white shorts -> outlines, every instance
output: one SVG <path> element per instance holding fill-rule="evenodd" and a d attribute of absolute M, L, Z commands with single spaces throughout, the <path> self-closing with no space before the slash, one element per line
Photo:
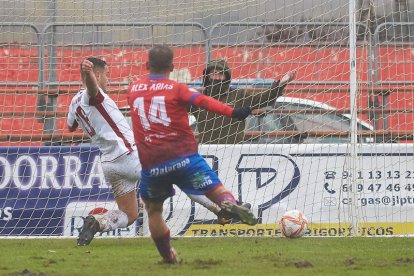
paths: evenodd
<path fill-rule="evenodd" d="M 102 166 L 105 178 L 108 183 L 112 188 L 113 193 L 115 198 L 130 192 L 136 190 L 140 179 L 141 169 L 141 165 L 138 157 L 138 153 L 135 149 L 132 153 L 124 155 L 112 161 L 108 162 L 102 162 Z"/>

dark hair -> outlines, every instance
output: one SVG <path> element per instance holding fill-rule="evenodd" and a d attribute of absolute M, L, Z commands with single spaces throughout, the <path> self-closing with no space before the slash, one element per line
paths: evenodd
<path fill-rule="evenodd" d="M 166 45 L 156 45 L 150 49 L 148 56 L 148 59 L 150 70 L 156 72 L 161 72 L 165 71 L 169 69 L 173 62 L 173 50 L 169 47 Z"/>
<path fill-rule="evenodd" d="M 94 70 L 99 69 L 103 70 L 107 65 L 106 61 L 103 60 L 95 57 L 90 57 L 86 59 L 91 62 L 94 66 Z M 84 77 L 84 72 L 82 70 L 82 64 L 80 65 L 81 69 L 81 76 Z"/>

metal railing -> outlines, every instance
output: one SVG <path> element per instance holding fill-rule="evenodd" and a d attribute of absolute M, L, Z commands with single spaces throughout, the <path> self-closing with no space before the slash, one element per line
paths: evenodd
<path fill-rule="evenodd" d="M 378 72 L 379 72 L 381 65 L 379 61 L 379 47 L 384 44 L 389 46 L 390 44 L 394 47 L 398 46 L 397 42 L 391 43 L 387 42 L 385 43 L 381 42 L 379 37 L 381 32 L 388 26 L 390 26 L 393 28 L 400 26 L 414 26 L 414 23 L 400 22 L 387 22 L 378 25 L 372 35 L 371 44 L 373 49 L 372 53 L 373 53 L 372 59 L 373 67 L 369 73 L 373 76 L 373 87 L 379 87 L 383 85 L 413 85 L 414 83 L 411 81 L 386 81 L 380 80 Z M 374 102 L 381 102 L 375 98 L 380 98 L 384 111 L 382 115 L 382 121 L 383 129 L 388 129 L 388 121 L 389 107 L 388 98 L 390 93 L 380 93 L 382 94 L 375 95 Z M 409 45 L 414 46 L 414 43 L 399 42 L 403 46 Z M 379 105 L 374 103 L 374 108 L 380 107 Z"/>
<path fill-rule="evenodd" d="M 42 74 L 41 72 L 43 68 L 43 49 L 40 43 L 42 35 L 38 28 L 35 25 L 22 22 L 18 22 L 14 23 L 10 22 L 3 22 L 1 23 L 0 24 L 0 28 L 7 27 L 15 28 L 20 27 L 25 27 L 31 30 L 36 37 L 36 41 L 34 41 L 36 47 L 38 51 L 38 64 L 39 68 L 38 77 L 38 82 L 1 82 L 0 80 L 0 87 L 4 87 L 11 86 L 9 87 L 29 86 L 38 87 L 41 82 L 42 78 Z"/>
<path fill-rule="evenodd" d="M 212 49 L 216 46 L 213 42 L 216 38 L 214 34 L 223 27 L 245 27 L 249 28 L 266 27 L 307 27 L 317 28 L 326 26 L 341 27 L 349 26 L 347 22 L 221 22 L 212 26 L 209 30 L 199 23 L 193 22 L 109 22 L 92 22 L 84 23 L 74 22 L 49 24 L 40 31 L 35 25 L 24 23 L 6 23 L 0 23 L 0 26 L 15 28 L 20 27 L 28 27 L 36 38 L 33 42 L 38 52 L 37 62 L 39 67 L 38 74 L 38 82 L 0 82 L 0 87 L 24 87 L 29 86 L 36 87 L 41 91 L 46 90 L 50 93 L 39 93 L 38 111 L 44 113 L 44 131 L 48 134 L 53 134 L 56 128 L 56 119 L 48 114 L 56 113 L 58 93 L 51 92 L 59 86 L 78 86 L 80 82 L 58 82 L 57 77 L 56 63 L 57 48 L 71 46 L 57 44 L 54 40 L 58 28 L 65 27 L 93 28 L 91 32 L 100 33 L 104 27 L 128 27 L 130 32 L 137 28 L 162 26 L 179 27 L 190 27 L 200 32 L 201 38 L 197 43 L 192 42 L 182 45 L 198 45 L 202 44 L 205 49 L 205 59 L 206 63 L 211 60 Z M 378 73 L 381 65 L 379 61 L 379 47 L 385 43 L 380 40 L 380 33 L 389 26 L 393 28 L 401 26 L 414 26 L 414 23 L 398 22 L 389 22 L 378 25 L 368 41 L 364 41 L 361 46 L 367 47 L 367 81 L 358 83 L 365 85 L 370 89 L 369 96 L 374 98 L 368 107 L 372 111 L 375 130 L 378 129 L 379 114 L 378 110 L 382 110 L 382 125 L 385 131 L 388 127 L 388 115 L 391 111 L 388 106 L 388 97 L 391 92 L 383 92 L 380 87 L 384 85 L 414 85 L 413 81 L 387 81 L 381 80 Z M 281 43 L 268 42 L 259 44 L 246 42 L 236 44 L 236 46 L 247 45 L 267 47 L 284 45 Z M 317 82 L 318 85 L 348 85 L 346 81 L 327 82 Z M 94 46 L 104 45 L 116 48 L 116 43 L 104 41 L 95 41 Z M 294 85 L 303 85 L 316 84 L 312 81 L 294 81 Z M 364 24 L 358 23 L 357 27 L 365 33 L 370 33 Z M 111 82 L 110 85 L 127 85 L 127 82 Z M 297 46 L 303 45 L 317 48 L 318 45 L 296 43 Z M 402 46 L 409 45 L 414 45 L 414 43 L 401 42 Z M 341 47 L 345 46 L 333 43 L 329 46 Z M 400 45 L 399 43 L 386 43 L 395 47 Z M 46 68 L 48 68 L 48 78 L 45 80 Z M 194 82 L 189 84 L 193 86 L 200 85 Z M 46 47 L 48 53 L 46 58 Z M 263 87 L 267 84 L 263 82 Z M 244 85 L 242 82 L 237 84 Z M 251 85 L 251 83 L 244 84 Z"/>
<path fill-rule="evenodd" d="M 264 27 L 262 28 L 271 27 L 285 27 L 289 28 L 296 27 L 300 28 L 303 27 L 311 27 L 315 28 L 328 27 L 348 27 L 350 23 L 344 22 L 219 22 L 214 25 L 210 28 L 209 33 L 208 45 L 209 61 L 211 58 L 211 54 L 213 47 L 213 42 L 215 38 L 214 34 L 219 28 L 224 27 Z M 269 47 L 269 45 L 282 46 L 287 43 L 282 42 L 274 43 L 276 42 L 256 43 L 252 43 L 247 41 L 237 44 L 240 45 L 252 45 L 260 46 Z M 309 41 L 302 41 L 295 43 L 290 43 L 287 45 L 294 45 L 316 47 L 316 55 L 318 54 L 317 49 L 318 44 L 313 44 Z M 342 85 L 347 84 L 347 82 L 335 81 L 327 81 L 322 84 L 333 85 Z M 364 30 L 364 32 L 367 32 L 367 28 L 365 24 L 357 23 L 356 26 L 360 29 Z M 295 81 L 295 84 L 309 84 L 315 82 L 309 81 Z M 340 43 L 335 43 L 335 41 L 330 41 L 329 46 L 332 47 L 343 45 Z M 369 73 L 368 76 L 368 81 L 359 83 L 366 84 L 370 84 L 371 82 Z M 371 47 L 368 47 L 368 51 L 367 55 L 370 56 Z M 343 61 L 344 64 L 349 61 Z M 367 67 L 370 67 L 369 63 Z M 369 44 L 366 46 L 370 46 Z"/>
<path fill-rule="evenodd" d="M 199 31 L 203 36 L 204 44 L 207 58 L 208 54 L 207 55 L 208 48 L 208 43 L 207 32 L 204 26 L 199 23 L 193 22 L 109 22 L 95 22 L 87 23 L 71 22 L 69 23 L 55 23 L 45 26 L 42 32 L 42 47 L 45 47 L 44 43 L 49 35 L 53 35 L 52 36 L 56 35 L 56 28 L 61 27 L 76 27 L 89 28 L 87 27 L 97 28 L 93 31 L 96 33 L 100 33 L 99 28 L 106 27 L 125 27 L 132 28 L 128 30 L 133 32 L 134 28 L 145 27 L 160 27 L 164 26 L 177 27 L 190 27 L 194 28 Z M 59 82 L 56 82 L 56 75 L 50 75 L 47 81 L 44 82 L 44 86 L 73 85 L 79 85 L 79 83 L 67 82 L 63 83 Z M 51 65 L 56 64 L 55 60 L 56 58 L 56 53 L 52 51 L 53 55 L 48 56 L 48 64 Z M 93 46 L 99 46 L 108 45 L 108 42 L 102 41 L 93 42 Z M 128 84 L 125 82 L 120 82 L 116 83 L 114 82 L 110 85 L 123 85 Z M 65 47 L 72 45 L 76 44 L 66 44 Z M 189 43 L 185 45 L 192 45 Z M 60 45 L 55 47 L 61 47 Z M 110 47 L 112 45 L 109 43 Z M 208 61 L 206 58 L 206 62 Z"/>
<path fill-rule="evenodd" d="M 48 86 L 55 86 L 63 84 L 52 79 L 55 72 L 51 72 L 48 80 L 45 80 L 45 47 L 49 46 L 53 49 L 60 47 L 65 47 L 70 45 L 46 45 L 45 41 L 52 35 L 54 37 L 56 28 L 61 27 L 95 27 L 95 28 L 116 26 L 123 27 L 141 27 L 164 26 L 174 26 L 193 27 L 198 30 L 203 34 L 203 43 L 205 48 L 206 62 L 211 61 L 211 54 L 213 46 L 214 34 L 219 28 L 228 26 L 261 27 L 281 26 L 288 27 L 299 26 L 310 27 L 326 27 L 324 26 L 344 27 L 349 24 L 345 22 L 220 22 L 212 26 L 209 31 L 201 23 L 192 22 L 114 22 L 110 23 L 106 22 L 78 23 L 80 22 L 56 23 L 46 25 L 41 32 L 34 24 L 5 22 L 0 24 L 0 27 L 4 26 L 17 27 L 27 27 L 31 29 L 36 36 L 35 46 L 38 50 L 38 63 L 39 67 L 38 78 L 38 82 L 29 83 L 15 82 L 0 82 L 0 86 L 38 86 L 40 90 Z M 378 47 L 383 44 L 379 38 L 379 34 L 388 26 L 396 27 L 401 26 L 414 26 L 414 23 L 398 22 L 387 22 L 377 26 L 369 41 L 364 44 L 368 49 L 367 56 L 368 61 L 372 56 L 373 67 L 368 63 L 368 71 L 367 73 L 368 81 L 362 83 L 370 85 L 393 84 L 398 85 L 413 84 L 413 81 L 383 81 L 379 79 L 378 72 L 379 65 L 378 56 Z M 52 61 L 56 59 L 56 52 L 50 51 L 47 58 L 48 68 L 53 68 L 56 63 Z M 357 23 L 357 27 L 367 32 L 369 31 L 364 24 Z M 285 43 L 272 43 L 268 42 L 265 46 L 270 48 L 269 44 L 279 46 Z M 108 45 L 109 42 L 97 42 L 93 45 Z M 401 45 L 414 45 L 414 42 L 401 42 Z M 333 85 L 346 84 L 346 82 L 332 82 Z M 80 85 L 77 81 L 76 83 L 63 83 L 65 85 Z M 250 43 L 246 41 L 236 45 L 246 45 Z M 112 84 L 126 85 L 125 81 Z M 309 46 L 308 44 L 296 43 L 297 46 L 304 45 Z M 388 45 L 399 46 L 395 43 L 386 43 Z M 331 82 L 323 82 L 323 84 L 330 84 Z M 302 82 L 294 82 L 297 84 L 302 84 Z M 331 46 L 337 45 L 332 42 Z M 192 45 L 190 43 L 185 45 Z M 109 45 L 115 45 L 110 43 Z M 316 47 L 315 45 L 309 45 Z"/>

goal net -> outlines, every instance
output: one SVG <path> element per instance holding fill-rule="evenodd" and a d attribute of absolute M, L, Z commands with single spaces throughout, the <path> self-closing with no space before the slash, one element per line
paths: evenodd
<path fill-rule="evenodd" d="M 169 77 L 203 91 L 203 71 L 211 61 L 226 60 L 231 78 L 230 86 L 221 85 L 219 99 L 225 102 L 231 92 L 261 99 L 258 107 L 246 121 L 244 129 L 239 129 L 234 140 L 228 130 L 234 123 L 209 115 L 191 117 L 195 134 L 200 141 L 199 151 L 240 203 L 249 203 L 259 222 L 257 226 L 247 226 L 234 219 L 231 224 L 222 226 L 217 223 L 217 216 L 191 200 L 177 188 L 175 196 L 165 201 L 164 215 L 173 235 L 184 236 L 281 236 L 278 220 L 288 210 L 299 209 L 308 219 L 308 236 L 385 236 L 414 234 L 414 219 L 413 82 L 413 1 L 358 0 L 352 1 L 328 0 L 230 0 L 134 1 L 130 0 L 62 1 L 19 0 L 0 2 L 0 118 L 0 237 L 33 236 L 38 237 L 77 236 L 84 217 L 90 214 L 98 214 L 117 207 L 110 189 L 103 175 L 99 151 L 81 131 L 69 133 L 66 125 L 69 102 L 81 86 L 79 65 L 84 58 L 94 56 L 104 59 L 109 64 L 110 72 L 108 93 L 128 119 L 129 113 L 126 100 L 128 83 L 133 79 L 147 75 L 145 65 L 148 49 L 155 44 L 167 44 L 174 49 L 174 70 Z M 104 236 L 149 236 L 145 212 L 141 209 L 141 217 L 130 227 L 102 234 Z M 281 79 L 288 71 L 297 71 L 296 79 L 285 87 L 282 96 L 267 95 L 274 80 Z M 351 79 L 350 68 L 352 53 L 356 55 L 356 79 Z M 350 7 L 355 6 L 355 22 L 350 21 Z M 232 106 L 246 100 L 236 96 Z M 350 85 L 354 80 L 358 86 L 355 92 Z M 350 36 L 355 37 L 356 43 L 350 43 Z"/>

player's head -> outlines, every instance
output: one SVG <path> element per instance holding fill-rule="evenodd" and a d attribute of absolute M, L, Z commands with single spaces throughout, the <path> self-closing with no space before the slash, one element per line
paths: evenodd
<path fill-rule="evenodd" d="M 203 71 L 203 77 L 202 84 L 205 89 L 210 96 L 217 96 L 227 92 L 229 88 L 231 80 L 231 73 L 230 69 L 226 60 L 222 59 L 218 59 L 216 60 L 211 60 Z"/>
<path fill-rule="evenodd" d="M 108 81 L 109 71 L 106 61 L 103 60 L 95 57 L 90 57 L 86 59 L 92 63 L 93 63 L 93 70 L 97 80 L 99 87 L 105 90 Z M 83 80 L 84 82 L 85 77 L 85 73 L 81 70 L 82 81 Z"/>
<path fill-rule="evenodd" d="M 166 45 L 156 45 L 149 50 L 148 57 L 147 68 L 150 72 L 152 74 L 168 74 L 173 71 L 174 67 L 173 62 L 173 51 L 171 48 Z"/>
<path fill-rule="evenodd" d="M 222 59 L 217 59 L 215 60 L 211 60 L 203 71 L 203 85 L 204 87 L 209 85 L 214 81 L 220 81 L 226 83 L 231 81 L 231 71 L 226 60 Z"/>

